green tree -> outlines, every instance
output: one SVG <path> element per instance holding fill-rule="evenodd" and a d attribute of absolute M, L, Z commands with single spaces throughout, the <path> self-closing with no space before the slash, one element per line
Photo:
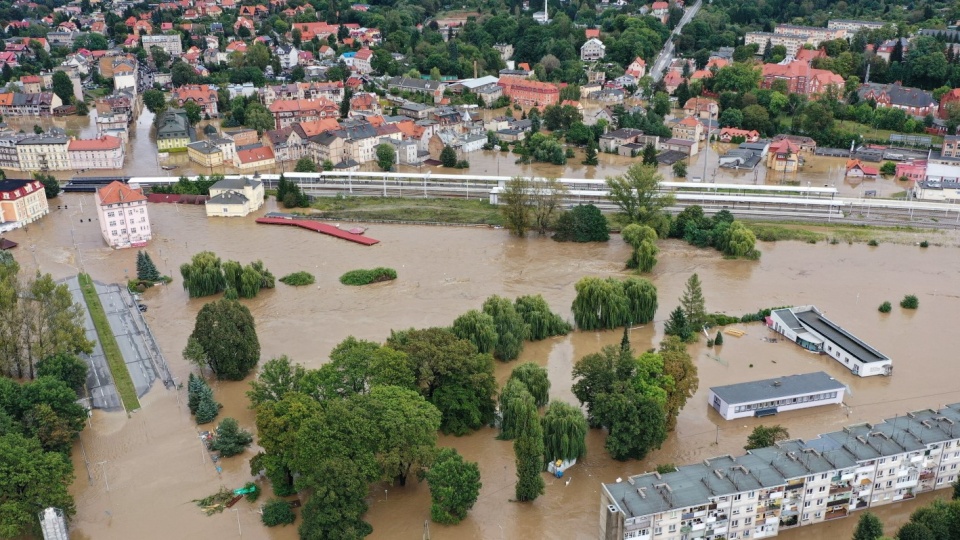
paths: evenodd
<path fill-rule="evenodd" d="M 500 193 L 501 211 L 508 229 L 514 234 L 520 237 L 524 237 L 531 224 L 530 194 L 529 193 L 530 184 L 527 179 L 518 176 L 512 178 L 506 182 L 504 190 Z"/>
<path fill-rule="evenodd" d="M 694 334 L 694 332 L 681 306 L 673 310 L 665 324 L 664 333 L 669 336 L 675 336 L 684 341 L 689 341 Z"/>
<path fill-rule="evenodd" d="M 454 320 L 451 330 L 457 337 L 464 339 L 473 343 L 480 353 L 492 353 L 497 344 L 498 337 L 497 330 L 493 317 L 488 314 L 478 310 L 470 310 Z"/>
<path fill-rule="evenodd" d="M 445 145 L 442 150 L 440 154 L 439 159 L 444 167 L 451 168 L 455 167 L 457 162 L 457 155 L 455 150 L 449 145 Z"/>
<path fill-rule="evenodd" d="M 572 307 L 576 324 L 582 330 L 594 330 L 609 329 L 624 326 L 626 322 L 628 307 L 622 284 L 617 280 L 610 278 L 605 279 L 586 277 L 578 281 L 575 286 L 576 294 Z"/>
<path fill-rule="evenodd" d="M 271 52 L 269 48 L 263 43 L 257 40 L 253 45 L 249 46 L 243 56 L 243 62 L 245 66 L 252 66 L 262 71 L 270 64 Z"/>
<path fill-rule="evenodd" d="M 198 340 L 194 336 L 189 336 L 187 342 L 187 344 L 182 352 L 182 357 L 190 363 L 196 365 L 202 374 L 203 369 L 209 365 L 209 360 L 206 353 Z"/>
<path fill-rule="evenodd" d="M 142 251 L 138 251 L 136 271 L 137 269 L 137 276 L 139 280 L 154 282 L 161 280 L 161 276 L 148 252 Z"/>
<path fill-rule="evenodd" d="M 0 537 L 11 538 L 26 535 L 39 536 L 38 514 L 48 507 L 60 508 L 68 518 L 76 513 L 74 502 L 68 490 L 74 479 L 72 464 L 65 453 L 45 451 L 38 440 L 13 432 L 0 435 L 0 491 L 4 509 L 0 514 Z"/>
<path fill-rule="evenodd" d="M 685 178 L 687 175 L 687 165 L 685 161 L 678 161 L 673 164 L 672 168 L 674 176 L 678 178 Z"/>
<path fill-rule="evenodd" d="M 668 94 L 664 92 L 655 92 L 653 99 L 653 112 L 659 116 L 664 117 L 670 113 L 670 99 Z"/>
<path fill-rule="evenodd" d="M 697 331 L 705 325 L 707 321 L 707 316 L 702 288 L 698 275 L 694 272 L 687 281 L 684 292 L 680 300 L 680 306 L 686 318 L 687 323 L 691 329 Z"/>
<path fill-rule="evenodd" d="M 221 456 L 226 457 L 234 456 L 243 452 L 253 441 L 253 437 L 250 432 L 239 427 L 238 422 L 232 418 L 224 418 L 216 428 L 215 438 L 211 446 L 212 449 L 219 452 Z"/>
<path fill-rule="evenodd" d="M 634 387 L 622 382 L 615 384 L 613 392 L 600 394 L 594 406 L 595 412 L 602 421 L 608 432 L 605 448 L 613 458 L 618 460 L 633 459 L 642 459 L 652 450 L 660 447 L 667 436 L 665 413 L 661 404 L 652 398 L 638 393 Z"/>
<path fill-rule="evenodd" d="M 549 178 L 545 180 L 530 181 L 529 186 L 529 195 L 528 199 L 534 226 L 541 235 L 545 235 L 553 222 L 553 214 L 561 209 L 567 194 L 567 188 L 555 178 Z"/>
<path fill-rule="evenodd" d="M 658 163 L 657 158 L 658 153 L 655 146 L 651 143 L 648 143 L 644 148 L 642 161 L 643 165 L 646 165 L 656 167 L 657 163 Z"/>
<path fill-rule="evenodd" d="M 666 416 L 666 428 L 671 431 L 675 428 L 677 417 L 689 398 L 693 397 L 699 386 L 698 369 L 687 350 L 686 345 L 678 338 L 674 336 L 667 336 L 661 343 L 658 352 L 663 362 L 663 375 L 670 380 L 666 386 L 666 400 L 664 405 Z"/>
<path fill-rule="evenodd" d="M 64 382 L 70 388 L 80 395 L 86 383 L 88 371 L 88 365 L 73 354 L 63 352 L 44 358 L 36 363 L 36 374 L 38 378 L 42 377 L 49 376 Z"/>
<path fill-rule="evenodd" d="M 435 522 L 445 524 L 456 524 L 463 520 L 478 498 L 481 486 L 479 468 L 476 462 L 466 462 L 454 448 L 441 448 L 433 464 L 426 474 L 431 496 L 431 519 Z"/>
<path fill-rule="evenodd" d="M 275 402 L 281 401 L 288 393 L 301 391 L 301 382 L 304 378 L 306 372 L 303 366 L 293 363 L 286 355 L 271 359 L 264 363 L 256 379 L 250 383 L 251 389 L 246 393 L 253 409 L 268 401 Z"/>
<path fill-rule="evenodd" d="M 744 448 L 749 450 L 773 446 L 777 441 L 788 439 L 790 435 L 787 429 L 780 425 L 767 426 L 759 425 L 754 428 L 750 436 L 748 437 L 747 444 Z"/>
<path fill-rule="evenodd" d="M 529 397 L 521 400 L 515 410 L 515 425 L 516 437 L 514 441 L 514 449 L 516 461 L 517 480 L 515 488 L 515 500 L 520 501 L 532 501 L 544 492 L 545 486 L 541 473 L 544 461 L 544 442 L 542 428 L 536 406 L 532 397 L 527 393 Z"/>
<path fill-rule="evenodd" d="M 575 381 L 572 387 L 572 392 L 582 404 L 586 405 L 588 422 L 591 427 L 602 427 L 604 419 L 595 412 L 594 407 L 600 395 L 613 392 L 614 385 L 617 381 L 630 379 L 634 375 L 635 364 L 629 346 L 625 347 L 605 346 L 600 352 L 587 355 L 576 362 L 571 375 Z"/>
<path fill-rule="evenodd" d="M 632 223 L 621 229 L 621 236 L 625 242 L 633 248 L 632 256 L 627 262 L 627 268 L 634 268 L 641 272 L 650 272 L 657 263 L 656 256 L 659 250 L 656 245 L 657 235 L 656 231 L 648 226 Z"/>
<path fill-rule="evenodd" d="M 725 91 L 733 91 L 743 95 L 757 88 L 761 78 L 761 70 L 755 67 L 751 64 L 743 63 L 735 63 L 719 69 L 711 80 L 713 85 L 712 91 L 718 93 Z"/>
<path fill-rule="evenodd" d="M 295 172 L 317 172 L 317 166 L 315 162 L 309 157 L 303 157 L 298 160 L 295 166 Z"/>
<path fill-rule="evenodd" d="M 587 449 L 585 440 L 588 427 L 586 419 L 580 408 L 564 402 L 552 401 L 547 408 L 542 421 L 544 441 L 544 457 L 547 462 L 555 460 L 572 460 L 584 457 Z"/>
<path fill-rule="evenodd" d="M 390 171 L 393 167 L 396 161 L 396 152 L 392 144 L 383 143 L 376 146 L 376 153 L 377 163 L 381 170 L 386 171 Z"/>
<path fill-rule="evenodd" d="M 896 538 L 898 540 L 938 540 L 938 537 L 927 527 L 925 525 L 913 522 L 908 522 L 899 529 Z"/>
<path fill-rule="evenodd" d="M 524 342 L 529 335 L 529 329 L 523 319 L 516 311 L 512 302 L 505 298 L 494 295 L 485 300 L 481 310 L 492 317 L 497 333 L 497 337 L 493 352 L 494 357 L 502 361 L 510 361 L 516 359 L 523 350 Z"/>
<path fill-rule="evenodd" d="M 599 162 L 597 150 L 596 143 L 591 140 L 587 145 L 585 153 L 585 158 L 582 162 L 582 164 L 590 166 L 596 166 Z"/>
<path fill-rule="evenodd" d="M 164 93 L 162 91 L 155 89 L 148 89 L 143 94 L 143 101 L 148 110 L 156 115 L 158 115 L 166 109 L 167 104 Z"/>
<path fill-rule="evenodd" d="M 278 499 L 274 498 L 267 502 L 263 507 L 263 511 L 261 517 L 262 522 L 269 527 L 280 525 L 286 525 L 294 523 L 296 519 L 296 515 L 288 502 L 282 499 Z"/>
<path fill-rule="evenodd" d="M 756 238 L 755 234 L 740 221 L 734 221 L 730 225 L 727 235 L 729 239 L 726 244 L 726 248 L 723 250 L 724 254 L 729 256 L 755 259 L 759 257 L 759 253 L 755 248 Z"/>
<path fill-rule="evenodd" d="M 204 251 L 194 255 L 189 263 L 185 263 L 179 268 L 183 279 L 183 287 L 187 290 L 190 297 L 194 298 L 216 294 L 224 291 L 226 287 L 226 281 L 221 266 L 221 260 L 212 252 Z"/>
<path fill-rule="evenodd" d="M 191 125 L 196 125 L 202 118 L 202 110 L 198 104 L 191 99 L 184 103 L 183 108 L 186 114 L 187 119 Z"/>
<path fill-rule="evenodd" d="M 207 355 L 210 367 L 219 379 L 241 380 L 254 368 L 259 360 L 260 348 L 253 317 L 247 307 L 234 300 L 220 299 L 203 306 L 197 315 L 195 327 L 191 336 L 197 340 Z"/>
<path fill-rule="evenodd" d="M 877 540 L 883 536 L 883 524 L 879 518 L 874 514 L 870 512 L 864 512 L 860 517 L 856 528 L 853 535 L 852 540 Z"/>
<path fill-rule="evenodd" d="M 624 175 L 606 178 L 606 182 L 609 189 L 609 197 L 618 207 L 620 211 L 619 216 L 623 224 L 635 223 L 647 225 L 657 230 L 659 236 L 665 236 L 664 224 L 669 225 L 668 219 L 665 213 L 665 209 L 673 204 L 674 198 L 671 194 L 665 193 L 659 188 L 662 177 L 652 165 L 636 164 L 629 167 Z"/>
<path fill-rule="evenodd" d="M 266 131 L 274 129 L 275 123 L 273 115 L 262 105 L 258 103 L 251 103 L 245 107 L 244 118 L 244 125 L 249 128 L 257 130 L 259 137 Z"/>
<path fill-rule="evenodd" d="M 64 104 L 72 103 L 74 96 L 74 86 L 68 74 L 63 71 L 55 71 L 52 78 L 52 92 L 59 97 Z"/>
<path fill-rule="evenodd" d="M 57 197 L 61 191 L 61 188 L 58 180 L 53 175 L 44 173 L 33 173 L 34 179 L 41 182 L 44 188 L 46 200 L 52 199 Z"/>
<path fill-rule="evenodd" d="M 553 312 L 541 295 L 518 297 L 514 302 L 516 311 L 522 318 L 529 328 L 529 339 L 533 341 L 543 340 L 549 337 L 568 334 L 572 329 L 571 325 L 557 314 Z"/>
<path fill-rule="evenodd" d="M 527 362 L 515 368 L 512 372 L 510 378 L 518 380 L 523 383 L 527 390 L 533 398 L 537 407 L 542 407 L 548 403 L 549 399 L 549 395 L 550 383 L 546 369 L 533 362 Z"/>
<path fill-rule="evenodd" d="M 589 204 L 587 205 L 578 205 L 572 209 L 563 213 L 558 217 L 555 225 L 553 239 L 557 241 L 590 242 L 604 242 L 609 240 L 609 229 L 606 217 L 600 211 L 596 206 Z"/>
<path fill-rule="evenodd" d="M 222 405 L 214 399 L 212 389 L 205 384 L 199 388 L 197 397 L 195 419 L 198 425 L 206 424 L 214 421 L 218 415 Z"/>
<path fill-rule="evenodd" d="M 498 391 L 494 373 L 493 358 L 487 354 L 480 354 L 472 343 L 457 337 L 446 329 L 432 328 L 422 330 L 393 331 L 387 342 L 388 347 L 406 354 L 412 371 L 415 375 L 415 386 L 425 398 L 436 406 L 442 414 L 440 429 L 445 433 L 462 435 L 492 422 L 495 408 L 494 397 Z"/>

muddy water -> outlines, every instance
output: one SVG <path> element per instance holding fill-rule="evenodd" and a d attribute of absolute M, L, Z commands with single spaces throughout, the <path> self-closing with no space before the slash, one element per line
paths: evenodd
<path fill-rule="evenodd" d="M 709 309 L 738 314 L 773 305 L 813 303 L 895 360 L 894 375 L 888 378 L 855 379 L 833 361 L 807 353 L 790 344 L 765 342 L 770 332 L 758 325 L 743 326 L 746 336 L 726 339 L 723 348 L 692 347 L 700 372 L 701 388 L 681 414 L 677 429 L 662 447 L 641 462 L 614 462 L 604 454 L 602 434 L 594 430 L 589 437 L 589 454 L 561 483 L 547 477 L 547 493 L 532 504 L 511 504 L 514 470 L 511 446 L 488 429 L 463 438 L 441 437 L 441 444 L 453 446 L 480 464 L 484 488 L 469 518 L 458 527 L 430 526 L 432 538 L 596 538 L 599 484 L 668 462 L 686 463 L 717 455 L 739 452 L 756 420 L 723 421 L 705 404 L 708 386 L 823 369 L 851 385 L 848 407 L 790 412 L 777 418 L 794 436 L 807 437 L 854 422 L 875 421 L 908 411 L 960 401 L 953 351 L 960 347 L 960 335 L 941 331 L 960 309 L 957 250 L 898 246 L 763 244 L 760 262 L 733 261 L 677 243 L 665 242 L 653 278 L 661 294 L 658 321 L 630 333 L 635 350 L 653 347 L 662 337 L 662 320 L 674 306 L 690 273 L 700 273 Z M 150 208 L 156 238 L 148 248 L 161 271 L 177 278 L 171 286 L 154 288 L 146 293 L 147 317 L 175 377 L 184 382 L 191 369 L 179 356 L 203 300 L 190 300 L 181 287 L 177 267 L 199 250 L 212 249 L 222 257 L 246 262 L 260 257 L 277 277 L 302 269 L 316 274 L 317 284 L 297 290 L 283 285 L 246 303 L 256 317 L 264 358 L 285 354 L 312 368 L 323 364 L 330 349 L 348 335 L 382 341 L 392 328 L 448 324 L 456 315 L 480 305 L 486 296 L 540 293 L 566 317 L 574 295 L 573 283 L 582 276 L 618 276 L 628 252 L 618 238 L 599 246 L 560 244 L 541 238 L 515 239 L 502 230 L 373 225 L 368 233 L 382 243 L 368 248 L 294 229 L 254 225 L 252 218 L 211 220 L 198 208 L 156 204 Z M 254 506 L 242 501 L 233 511 L 207 518 L 189 501 L 214 493 L 220 485 L 235 489 L 250 479 L 247 460 L 254 452 L 225 460 L 219 473 L 201 450 L 195 426 L 185 410 L 185 395 L 156 386 L 143 401 L 143 409 L 131 415 L 96 413 L 74 452 L 77 479 L 72 487 L 78 506 L 74 538 L 227 538 L 238 533 L 237 518 L 246 538 L 295 539 L 295 528 L 263 529 Z M 134 272 L 135 252 L 103 248 L 89 195 L 69 195 L 57 202 L 70 206 L 9 237 L 22 245 L 14 253 L 27 272 L 36 267 L 62 278 L 82 267 L 100 281 L 120 281 Z M 367 518 L 375 527 L 374 538 L 420 538 L 428 511 L 428 487 L 414 483 L 404 487 L 374 486 Z M 553 398 L 573 402 L 569 372 L 575 360 L 621 338 L 619 332 L 576 334 L 529 345 L 521 358 L 546 366 L 551 377 Z M 226 415 L 253 429 L 253 415 L 246 407 L 246 383 L 218 383 L 214 389 Z M 341 287 L 336 278 L 346 270 L 381 265 L 397 268 L 400 278 L 395 282 L 360 288 Z M 782 535 L 786 538 L 833 539 L 855 523 L 853 519 Z M 875 308 L 884 300 L 896 302 L 906 293 L 920 297 L 920 310 L 880 315 Z M 881 510 L 880 515 L 902 520 L 915 502 Z M 497 365 L 497 380 L 504 381 L 513 365 Z"/>

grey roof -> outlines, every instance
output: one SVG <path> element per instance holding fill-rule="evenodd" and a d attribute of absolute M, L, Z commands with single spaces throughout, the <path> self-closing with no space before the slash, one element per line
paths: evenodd
<path fill-rule="evenodd" d="M 794 314 L 789 308 L 782 309 L 773 311 L 791 330 L 803 332 L 806 331 Z"/>
<path fill-rule="evenodd" d="M 261 184 L 261 182 L 245 176 L 237 178 L 225 178 L 215 183 L 210 189 L 237 190 L 242 190 L 244 187 L 249 186 L 255 189 L 257 187 Z"/>
<path fill-rule="evenodd" d="M 796 316 L 805 327 L 825 337 L 861 361 L 865 363 L 890 360 L 890 359 L 834 323 L 812 308 L 812 310 L 795 313 Z"/>
<path fill-rule="evenodd" d="M 647 516 L 662 512 L 704 504 L 715 498 L 757 489 L 786 485 L 788 480 L 855 467 L 859 462 L 924 449 L 926 445 L 960 438 L 960 404 L 953 404 L 939 410 L 921 410 L 885 420 L 877 424 L 858 424 L 849 426 L 840 431 L 820 435 L 816 439 L 782 441 L 775 446 L 753 450 L 739 457 L 722 456 L 694 464 L 682 466 L 670 473 L 645 473 L 629 477 L 626 481 L 603 484 L 615 505 L 629 518 Z"/>
<path fill-rule="evenodd" d="M 602 139 L 625 139 L 642 135 L 645 133 L 641 130 L 630 128 L 622 128 L 605 134 L 600 137 Z"/>
<path fill-rule="evenodd" d="M 198 141 L 188 144 L 187 147 L 195 151 L 205 154 L 212 154 L 220 152 L 219 147 L 208 141 L 204 140 L 202 141 Z"/>
<path fill-rule="evenodd" d="M 427 80 L 421 79 L 416 79 L 405 77 L 395 77 L 388 80 L 388 87 L 395 87 L 403 89 L 409 89 L 417 91 L 432 91 L 436 90 L 444 85 L 444 83 L 440 81 Z"/>
<path fill-rule="evenodd" d="M 917 88 L 905 87 L 897 83 L 890 84 L 864 83 L 858 90 L 858 94 L 861 99 L 868 99 L 864 97 L 872 91 L 876 94 L 880 94 L 884 93 L 888 95 L 892 104 L 907 107 L 928 107 L 936 103 L 931 93 Z"/>
<path fill-rule="evenodd" d="M 782 377 L 715 387 L 711 387 L 710 390 L 728 404 L 739 403 L 748 403 L 780 399 L 785 397 L 846 389 L 844 385 L 823 371 L 806 374 L 794 375 Z"/>
<path fill-rule="evenodd" d="M 242 193 L 235 191 L 227 191 L 214 196 L 207 200 L 206 204 L 244 204 L 249 200 Z"/>

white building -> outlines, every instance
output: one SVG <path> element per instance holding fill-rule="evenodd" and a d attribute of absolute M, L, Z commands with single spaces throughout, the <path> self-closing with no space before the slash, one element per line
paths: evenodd
<path fill-rule="evenodd" d="M 299 50 L 293 46 L 281 45 L 276 49 L 276 53 L 279 58 L 280 64 L 282 69 L 291 69 L 299 64 Z"/>
<path fill-rule="evenodd" d="M 605 45 L 597 38 L 591 38 L 582 45 L 580 51 L 581 60 L 587 62 L 603 59 L 605 55 Z"/>
<path fill-rule="evenodd" d="M 147 207 L 147 198 L 139 187 L 125 184 L 119 181 L 114 181 L 106 186 L 98 189 L 95 195 L 97 206 L 97 213 L 103 238 L 110 247 L 117 248 L 140 247 L 145 246 L 152 238 L 151 229 Z"/>
<path fill-rule="evenodd" d="M 708 402 L 726 420 L 755 416 L 760 417 L 773 415 L 779 412 L 842 403 L 846 386 L 822 371 L 818 372 L 735 384 L 710 388 Z"/>
<path fill-rule="evenodd" d="M 254 211 L 258 210 L 264 204 L 264 185 L 258 178 L 241 177 L 224 179 L 214 184 L 210 189 L 210 197 L 206 202 L 205 209 L 208 217 L 243 217 Z"/>
<path fill-rule="evenodd" d="M 914 411 L 876 424 L 861 423 L 808 440 L 783 441 L 771 447 L 752 450 L 741 456 L 722 456 L 664 473 L 644 473 L 601 486 L 600 540 L 688 540 L 697 538 L 737 540 L 776 537 L 781 530 L 847 517 L 856 511 L 914 498 L 917 494 L 947 487 L 957 478 L 960 455 L 960 403 L 937 410 Z"/>
<path fill-rule="evenodd" d="M 890 375 L 892 371 L 892 360 L 828 319 L 815 306 L 802 306 L 771 311 L 769 325 L 772 329 L 806 349 L 828 355 L 846 367 L 855 374 L 861 377 L 880 375 Z"/>
<path fill-rule="evenodd" d="M 153 47 L 157 47 L 163 50 L 172 57 L 178 57 L 182 55 L 183 51 L 181 41 L 181 37 L 178 33 L 174 35 L 145 35 L 141 36 L 141 44 L 144 50 L 149 54 Z"/>

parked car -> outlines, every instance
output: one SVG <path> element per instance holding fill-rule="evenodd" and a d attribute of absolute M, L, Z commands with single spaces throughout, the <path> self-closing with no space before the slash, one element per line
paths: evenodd
<path fill-rule="evenodd" d="M 140 312 L 145 312 L 148 310 L 148 306 L 144 304 L 138 304 L 138 308 Z"/>

